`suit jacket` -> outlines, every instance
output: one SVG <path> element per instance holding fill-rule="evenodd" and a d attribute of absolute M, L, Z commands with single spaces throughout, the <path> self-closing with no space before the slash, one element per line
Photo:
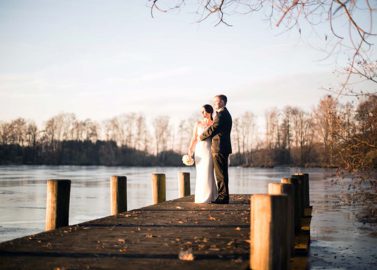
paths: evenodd
<path fill-rule="evenodd" d="M 230 114 L 228 110 L 224 107 L 223 111 L 218 112 L 214 120 L 213 125 L 206 129 L 200 137 L 201 140 L 204 140 L 208 138 L 212 138 L 212 144 L 211 149 L 212 153 L 217 153 L 228 154 L 232 153 L 231 141 L 230 136 L 232 125 L 232 119 Z"/>

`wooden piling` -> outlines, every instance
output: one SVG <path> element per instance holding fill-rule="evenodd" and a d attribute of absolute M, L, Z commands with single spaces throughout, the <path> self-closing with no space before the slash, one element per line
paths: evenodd
<path fill-rule="evenodd" d="M 127 177 L 125 176 L 112 176 L 110 179 L 111 204 L 111 215 L 116 215 L 119 213 L 127 211 Z"/>
<path fill-rule="evenodd" d="M 293 253 L 294 255 L 295 236 L 294 215 L 294 187 L 292 184 L 282 183 L 269 183 L 268 186 L 268 193 L 271 195 L 287 195 L 288 199 L 288 203 L 287 207 L 288 211 L 287 216 L 287 226 L 288 240 L 288 244 L 290 252 L 291 257 Z"/>
<path fill-rule="evenodd" d="M 302 208 L 301 201 L 301 192 L 300 194 L 298 179 L 296 178 L 282 178 L 280 183 L 291 184 L 293 185 L 294 195 L 294 222 L 295 232 L 296 232 L 300 231 L 301 225 L 301 212 L 300 208 Z"/>
<path fill-rule="evenodd" d="M 69 225 L 69 211 L 70 191 L 71 181 L 63 179 L 52 179 L 47 181 L 47 189 L 46 212 L 46 218 L 45 231 L 52 230 Z"/>
<path fill-rule="evenodd" d="M 310 202 L 309 187 L 309 174 L 305 173 L 302 175 L 304 176 L 303 179 L 304 197 L 304 207 L 306 208 L 310 206 Z"/>
<path fill-rule="evenodd" d="M 161 203 L 162 202 L 166 201 L 166 178 L 165 174 L 159 173 L 156 173 L 152 174 L 152 194 L 153 204 Z"/>
<path fill-rule="evenodd" d="M 287 220 L 286 218 L 288 199 L 287 195 L 278 195 L 258 194 L 251 196 L 251 200 L 250 241 L 250 265 L 251 269 L 264 269 L 268 270 L 277 269 L 288 269 L 289 265 L 289 254 L 287 241 L 288 237 L 287 230 Z"/>
<path fill-rule="evenodd" d="M 190 173 L 188 172 L 179 172 L 179 184 L 178 182 L 179 190 L 179 198 L 192 195 L 191 194 L 190 187 Z"/>
<path fill-rule="evenodd" d="M 304 207 L 305 209 L 304 202 L 304 198 L 305 194 L 304 189 L 304 175 L 300 173 L 297 173 L 293 175 L 292 174 L 291 178 L 297 179 L 298 186 L 297 187 L 299 191 L 298 196 L 299 196 L 300 208 L 300 218 L 303 217 L 304 217 Z"/>

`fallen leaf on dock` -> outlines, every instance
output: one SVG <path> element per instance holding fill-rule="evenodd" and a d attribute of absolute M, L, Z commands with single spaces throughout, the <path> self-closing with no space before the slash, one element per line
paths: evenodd
<path fill-rule="evenodd" d="M 211 245 L 209 249 L 209 250 L 214 251 L 220 251 L 220 248 L 216 247 L 216 245 Z"/>
<path fill-rule="evenodd" d="M 194 260 L 194 256 L 192 250 L 192 248 L 190 248 L 186 250 L 181 250 L 179 253 L 178 257 L 180 260 L 187 261 L 192 261 Z"/>
<path fill-rule="evenodd" d="M 178 209 L 184 209 L 182 207 L 178 206 L 175 207 Z"/>
<path fill-rule="evenodd" d="M 209 216 L 209 220 L 215 220 L 217 219 L 211 216 Z"/>

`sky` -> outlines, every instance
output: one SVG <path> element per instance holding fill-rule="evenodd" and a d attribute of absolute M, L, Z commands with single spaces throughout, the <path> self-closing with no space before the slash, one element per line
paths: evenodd
<path fill-rule="evenodd" d="M 142 113 L 149 119 L 161 115 L 168 115 L 175 121 L 187 118 L 198 112 L 203 104 L 212 103 L 213 95 L 224 94 L 228 97 L 228 108 L 234 117 L 250 110 L 262 120 L 265 111 L 273 107 L 282 108 L 287 105 L 298 106 L 307 110 L 312 109 L 324 95 L 329 94 L 322 89 L 334 85 L 339 78 L 332 72 L 344 59 L 333 59 L 321 60 L 327 55 L 313 47 L 320 47 L 322 41 L 312 41 L 310 33 L 303 38 L 296 29 L 283 33 L 282 29 L 272 27 L 258 15 L 235 15 L 230 17 L 231 27 L 224 25 L 215 26 L 215 21 L 211 19 L 201 23 L 197 22 L 198 16 L 190 6 L 178 11 L 167 13 L 155 12 L 153 19 L 146 0 L 109 1 L 101 0 L 72 0 L 62 1 L 40 0 L 0 0 L 0 122 L 21 117 L 34 120 L 40 125 L 50 117 L 62 112 L 73 113 L 80 119 L 89 118 L 100 121 L 125 113 L 133 112 Z"/>

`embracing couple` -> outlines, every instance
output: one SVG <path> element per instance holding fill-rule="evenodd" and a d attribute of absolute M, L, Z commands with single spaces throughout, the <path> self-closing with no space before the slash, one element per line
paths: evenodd
<path fill-rule="evenodd" d="M 196 176 L 195 199 L 195 203 L 204 203 L 229 204 L 229 193 L 228 184 L 229 180 L 228 173 L 228 156 L 232 152 L 230 136 L 232 125 L 232 119 L 230 114 L 226 107 L 227 99 L 226 95 L 216 95 L 213 102 L 214 108 L 212 106 L 207 104 L 201 108 L 201 112 L 203 119 L 195 124 L 193 135 L 188 152 L 189 158 L 195 153 Z M 213 119 L 214 109 L 217 113 Z"/>

